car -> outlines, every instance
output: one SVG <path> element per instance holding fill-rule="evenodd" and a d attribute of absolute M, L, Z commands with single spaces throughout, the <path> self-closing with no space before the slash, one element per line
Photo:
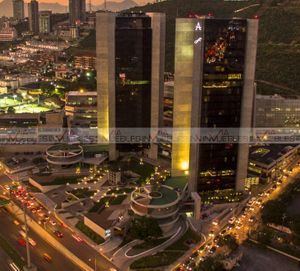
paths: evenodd
<path fill-rule="evenodd" d="M 235 222 L 236 218 L 235 217 L 231 217 L 228 222 L 230 223 L 228 224 L 233 224 Z"/>
<path fill-rule="evenodd" d="M 255 218 L 253 216 L 249 218 L 249 222 L 252 223 L 254 222 Z"/>
<path fill-rule="evenodd" d="M 43 217 L 45 220 L 49 220 L 51 218 L 47 215 L 45 213 Z"/>
<path fill-rule="evenodd" d="M 18 226 L 20 224 L 18 220 L 14 220 L 13 223 Z"/>
<path fill-rule="evenodd" d="M 56 230 L 54 233 L 57 237 L 62 238 L 63 237 L 63 233 L 59 232 L 61 231 Z"/>
<path fill-rule="evenodd" d="M 239 224 L 237 224 L 235 228 L 238 230 L 241 229 L 241 225 Z"/>
<path fill-rule="evenodd" d="M 82 242 L 84 241 L 77 235 L 76 234 L 72 234 L 72 236 L 76 241 L 81 243 Z"/>
<path fill-rule="evenodd" d="M 31 211 L 32 213 L 36 213 L 37 211 L 37 209 L 36 208 L 32 208 Z"/>
<path fill-rule="evenodd" d="M 25 247 L 26 246 L 26 242 L 23 238 L 19 238 L 21 239 L 18 239 L 18 244 L 21 246 Z"/>
<path fill-rule="evenodd" d="M 45 260 L 50 263 L 51 261 L 52 263 L 52 258 L 49 254 L 45 253 L 43 255 L 44 260 Z"/>
<path fill-rule="evenodd" d="M 213 246 L 209 251 L 210 254 L 214 254 L 216 251 L 217 247 L 215 246 Z"/>
<path fill-rule="evenodd" d="M 35 245 L 36 247 L 36 242 L 31 238 L 29 236 L 28 241 L 30 244 L 30 245 L 34 247 Z"/>
<path fill-rule="evenodd" d="M 223 229 L 220 233 L 221 236 L 224 236 L 227 230 L 225 229 Z"/>
<path fill-rule="evenodd" d="M 10 270 L 15 271 L 20 271 L 20 269 L 15 263 L 11 261 L 10 263 L 9 261 L 9 264 Z"/>
<path fill-rule="evenodd" d="M 54 220 L 50 220 L 49 223 L 54 226 L 57 224 Z"/>

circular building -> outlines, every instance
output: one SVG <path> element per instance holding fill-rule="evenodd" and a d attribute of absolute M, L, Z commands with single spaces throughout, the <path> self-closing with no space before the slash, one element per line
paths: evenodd
<path fill-rule="evenodd" d="M 83 157 L 83 149 L 80 145 L 58 144 L 56 145 L 50 146 L 46 151 L 46 159 L 49 164 L 60 166 L 66 166 L 73 165 L 82 161 Z"/>
<path fill-rule="evenodd" d="M 179 218 L 178 213 L 179 208 L 180 194 L 169 186 L 162 185 L 157 188 L 150 186 L 141 187 L 132 192 L 131 197 L 131 208 L 134 213 L 139 216 L 148 216 L 157 219 L 160 226 L 163 231 L 166 232 L 172 229 L 172 228 Z"/>

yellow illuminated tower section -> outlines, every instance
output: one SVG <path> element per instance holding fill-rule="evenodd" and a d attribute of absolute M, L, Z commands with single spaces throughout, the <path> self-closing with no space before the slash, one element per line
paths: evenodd
<path fill-rule="evenodd" d="M 258 19 L 218 19 L 202 17 L 200 18 L 181 18 L 176 20 L 175 61 L 172 154 L 172 176 L 179 176 L 188 175 L 189 181 L 189 192 L 195 192 L 211 190 L 234 189 L 240 191 L 244 189 L 244 183 L 247 176 L 248 155 L 249 149 L 248 144 L 236 142 L 229 143 L 224 141 L 199 142 L 206 131 L 219 131 L 223 129 L 234 129 L 240 138 L 246 136 L 247 128 L 251 128 L 252 122 L 253 102 L 258 26 Z"/>

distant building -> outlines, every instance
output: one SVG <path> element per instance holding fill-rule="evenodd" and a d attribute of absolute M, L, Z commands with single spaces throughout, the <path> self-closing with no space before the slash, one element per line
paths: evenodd
<path fill-rule="evenodd" d="M 254 126 L 257 127 L 274 127 L 272 128 L 288 127 L 292 128 L 296 127 L 300 127 L 300 97 L 297 96 L 293 97 L 285 97 L 278 95 L 256 95 L 255 106 L 255 111 Z"/>
<path fill-rule="evenodd" d="M 176 20 L 176 29 L 174 99 L 172 146 L 172 176 L 179 176 L 189 174 L 189 192 L 226 189 L 244 190 L 244 181 L 247 176 L 248 154 L 248 144 L 241 144 L 223 142 L 202 144 L 193 136 L 197 131 L 199 138 L 209 129 L 216 132 L 216 128 L 234 128 L 243 137 L 243 129 L 238 128 L 249 128 L 252 124 L 253 103 L 258 27 L 258 20 L 234 19 L 216 19 L 202 17 L 204 18 L 180 18 Z M 195 139 L 193 143 L 190 139 Z"/>
<path fill-rule="evenodd" d="M 28 3 L 28 11 L 29 27 L 29 31 L 33 33 L 34 34 L 38 34 L 39 32 L 39 5 L 37 1 L 36 0 L 32 0 L 30 1 L 32 2 Z"/>
<path fill-rule="evenodd" d="M 111 186 L 112 185 L 116 185 L 120 184 L 121 180 L 122 173 L 121 170 L 110 169 L 108 173 L 108 180 Z"/>
<path fill-rule="evenodd" d="M 86 1 L 84 0 L 69 0 L 69 21 L 70 25 L 78 25 L 81 23 L 85 22 L 86 18 Z"/>
<path fill-rule="evenodd" d="M 92 92 L 92 91 L 87 92 L 73 91 L 69 91 L 66 97 L 66 103 L 65 108 L 66 116 L 68 116 L 69 124 L 70 127 L 80 127 L 84 128 L 95 127 L 97 126 L 97 91 Z"/>
<path fill-rule="evenodd" d="M 52 11 L 40 11 L 39 14 L 39 30 L 41 34 L 49 34 L 52 30 L 52 23 L 51 21 Z"/>
<path fill-rule="evenodd" d="M 7 24 L 5 24 L 3 28 L 0 31 L 0 42 L 3 41 L 12 41 L 16 39 L 17 37 L 17 32 L 15 28 L 10 26 L 9 26 L 8 22 Z"/>
<path fill-rule="evenodd" d="M 95 54 L 91 53 L 90 54 L 86 53 L 82 54 L 79 54 L 74 56 L 74 64 L 75 68 L 82 69 L 90 70 L 91 69 L 95 69 L 96 63 L 96 58 Z"/>
<path fill-rule="evenodd" d="M 281 179 L 285 172 L 289 170 L 291 166 L 299 157 L 299 151 L 300 145 L 273 144 L 271 145 L 254 146 L 250 147 L 249 153 L 248 176 L 251 177 L 257 177 L 263 182 L 268 182 L 277 179 Z"/>
<path fill-rule="evenodd" d="M 19 20 L 25 19 L 24 18 L 24 1 L 22 0 L 13 0 L 13 18 Z"/>

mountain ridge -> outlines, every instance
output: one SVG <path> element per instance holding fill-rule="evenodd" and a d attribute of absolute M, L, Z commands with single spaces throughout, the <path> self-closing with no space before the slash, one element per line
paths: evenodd
<path fill-rule="evenodd" d="M 107 1 L 106 5 L 108 10 L 115 11 L 119 11 L 137 6 L 139 5 L 134 1 L 132 0 L 125 0 L 121 2 Z M 48 3 L 39 1 L 39 10 L 50 10 L 54 13 L 64 13 L 68 12 L 68 7 L 67 5 L 63 5 L 57 2 L 55 3 Z M 2 16 L 6 16 L 10 17 L 13 15 L 12 6 L 12 0 L 3 0 L 0 4 L 0 17 Z M 95 11 L 100 10 L 104 8 L 104 4 L 99 4 L 101 5 L 92 5 L 92 11 Z M 26 17 L 28 13 L 27 10 L 27 5 L 25 2 L 25 15 Z M 89 10 L 87 5 L 87 11 Z"/>

